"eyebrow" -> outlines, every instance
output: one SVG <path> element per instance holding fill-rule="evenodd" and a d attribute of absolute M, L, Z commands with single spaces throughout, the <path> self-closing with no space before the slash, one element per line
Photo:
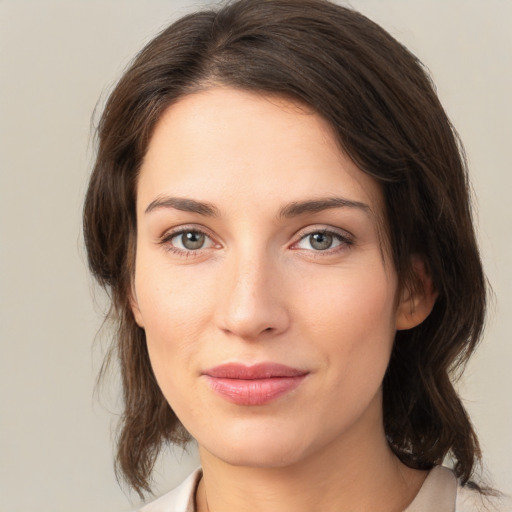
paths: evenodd
<path fill-rule="evenodd" d="M 210 217 L 215 217 L 219 216 L 219 211 L 215 206 L 209 203 L 186 198 L 168 197 L 159 197 L 150 203 L 144 212 L 147 214 L 155 210 L 162 208 L 173 208 L 182 211 L 195 213 Z"/>
<path fill-rule="evenodd" d="M 282 208 L 279 213 L 279 218 L 289 218 L 301 215 L 307 213 L 318 213 L 325 210 L 335 208 L 341 208 L 346 207 L 359 209 L 369 214 L 371 210 L 367 204 L 357 201 L 355 201 L 340 197 L 330 197 L 328 198 L 323 198 L 290 203 Z"/>
<path fill-rule="evenodd" d="M 302 215 L 308 213 L 318 213 L 327 209 L 348 207 L 358 209 L 368 213 L 371 211 L 368 205 L 359 201 L 355 201 L 340 197 L 329 197 L 303 201 L 293 202 L 282 207 L 279 211 L 278 218 L 290 218 Z M 196 213 L 200 215 L 211 217 L 219 217 L 219 211 L 217 207 L 212 204 L 207 202 L 203 202 L 187 198 L 169 197 L 159 197 L 150 203 L 145 210 L 146 214 L 161 208 L 172 208 L 182 211 Z"/>

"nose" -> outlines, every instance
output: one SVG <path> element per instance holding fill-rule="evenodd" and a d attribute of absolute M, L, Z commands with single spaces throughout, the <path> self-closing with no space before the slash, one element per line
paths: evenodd
<path fill-rule="evenodd" d="M 219 328 L 225 332 L 248 341 L 252 341 L 264 338 L 269 338 L 285 332 L 289 328 L 290 318 L 285 298 L 283 283 L 283 274 L 279 269 L 279 265 L 268 256 L 263 254 L 258 257 L 253 255 L 246 257 L 241 256 L 235 257 L 225 262 L 226 266 L 223 283 L 219 283 L 221 292 L 217 305 L 216 315 Z"/>

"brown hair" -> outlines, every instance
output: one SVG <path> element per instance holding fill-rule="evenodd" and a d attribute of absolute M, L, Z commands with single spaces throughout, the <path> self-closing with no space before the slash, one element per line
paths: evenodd
<path fill-rule="evenodd" d="M 168 27 L 141 51 L 109 97 L 98 127 L 98 152 L 84 207 L 84 233 L 91 272 L 112 295 L 111 316 L 118 326 L 113 346 L 120 363 L 125 405 L 118 442 L 117 467 L 137 492 L 148 491 L 153 464 L 164 442 L 185 443 L 189 437 L 158 388 L 148 357 L 144 331 L 136 325 L 129 304 L 136 238 L 135 202 L 137 175 L 155 125 L 165 109 L 183 95 L 216 84 L 285 95 L 311 106 L 331 124 L 343 149 L 363 171 L 377 179 L 384 191 L 392 257 L 402 286 L 414 286 L 412 254 L 422 257 L 439 295 L 431 315 L 415 329 L 398 332 L 384 383 L 384 423 L 389 444 L 398 457 L 410 467 L 428 469 L 451 454 L 455 462 L 455 474 L 466 484 L 480 455 L 477 438 L 451 380 L 475 349 L 484 323 L 486 288 L 472 223 L 466 170 L 461 144 L 437 97 L 428 75 L 417 58 L 376 24 L 354 11 L 323 0 L 238 0 L 219 8 L 186 16 Z"/>

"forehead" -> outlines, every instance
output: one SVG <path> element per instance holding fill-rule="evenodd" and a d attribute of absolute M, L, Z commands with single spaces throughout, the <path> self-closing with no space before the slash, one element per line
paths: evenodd
<path fill-rule="evenodd" d="M 182 97 L 165 111 L 156 126 L 141 168 L 138 186 L 138 206 L 142 208 L 160 195 L 182 196 L 230 207 L 241 202 L 244 208 L 262 212 L 278 209 L 282 204 L 316 197 L 343 196 L 350 200 L 367 203 L 377 219 L 383 217 L 382 191 L 376 181 L 361 171 L 343 152 L 330 125 L 310 108 L 279 96 L 262 94 L 224 87 L 217 87 Z"/>

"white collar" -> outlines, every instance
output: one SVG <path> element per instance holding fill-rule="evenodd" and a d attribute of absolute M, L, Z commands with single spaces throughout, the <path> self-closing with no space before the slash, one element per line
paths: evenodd
<path fill-rule="evenodd" d="M 413 502 L 403 512 L 473 512 L 479 510 L 488 510 L 482 507 L 482 501 L 479 493 L 459 486 L 457 480 L 452 471 L 444 467 L 436 466 L 429 473 Z M 181 484 L 175 489 L 143 507 L 139 512 L 195 512 L 195 493 L 203 472 L 198 468 Z M 512 508 L 507 508 L 492 509 L 506 512 L 512 512 Z M 512 503 L 506 500 L 507 505 Z"/>

